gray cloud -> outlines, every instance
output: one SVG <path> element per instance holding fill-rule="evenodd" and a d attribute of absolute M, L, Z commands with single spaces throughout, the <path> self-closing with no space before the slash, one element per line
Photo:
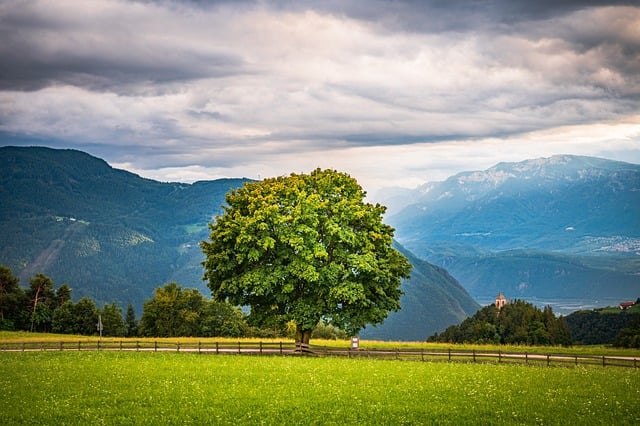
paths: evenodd
<path fill-rule="evenodd" d="M 0 22 L 0 37 L 4 41 L 0 45 L 0 90 L 36 90 L 53 85 L 66 84 L 98 90 L 118 90 L 121 86 L 129 90 L 138 90 L 134 85 L 143 84 L 150 85 L 186 81 L 202 78 L 217 78 L 247 72 L 243 59 L 211 40 L 200 39 L 199 32 L 206 23 L 199 22 L 194 31 L 185 35 L 183 31 L 189 29 L 172 27 L 172 19 L 178 20 L 185 19 L 183 11 L 151 9 L 148 17 L 152 22 L 146 23 L 144 10 L 127 7 L 125 3 L 114 3 L 101 12 L 98 7 L 94 10 L 91 3 L 80 3 L 73 6 L 61 7 L 55 3 L 41 4 L 14 2 L 5 5 Z"/>
<path fill-rule="evenodd" d="M 463 161 L 445 156 L 444 146 L 456 157 L 467 150 L 480 158 L 475 146 L 504 146 L 493 141 L 502 141 L 520 155 L 537 151 L 529 136 L 542 134 L 550 155 L 564 146 L 581 154 L 611 152 L 620 157 L 629 151 L 629 142 L 640 138 L 630 130 L 640 117 L 640 8 L 627 5 L 632 2 L 491 0 L 443 1 L 330 0 L 326 1 L 140 1 L 108 0 L 51 2 L 14 0 L 0 6 L 0 143 L 25 143 L 36 140 L 49 145 L 83 149 L 117 163 L 157 176 L 153 170 L 169 170 L 174 177 L 180 167 L 189 167 L 189 176 L 216 175 L 253 169 L 254 175 L 299 170 L 301 166 L 342 165 L 372 174 L 371 163 L 383 170 L 409 163 L 403 170 L 415 182 L 422 178 L 415 172 L 427 166 L 444 170 L 448 167 L 416 160 L 433 154 L 442 162 L 458 165 Z M 593 128 L 609 122 L 617 138 L 603 137 L 606 150 L 589 138 Z M 568 138 L 573 125 L 585 129 L 576 139 L 589 142 L 556 144 L 546 131 Z M 482 153 L 486 161 L 504 158 Z M 514 148 L 524 143 L 530 150 Z"/>

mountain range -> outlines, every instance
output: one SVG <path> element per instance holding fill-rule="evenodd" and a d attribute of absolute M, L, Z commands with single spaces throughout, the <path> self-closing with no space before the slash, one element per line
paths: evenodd
<path fill-rule="evenodd" d="M 406 247 L 418 256 L 447 269 L 476 299 L 491 300 L 500 290 L 511 298 L 596 299 L 634 299 L 640 295 L 640 165 L 589 157 L 563 155 L 514 163 L 501 163 L 487 170 L 461 173 L 441 182 L 428 183 L 407 194 L 405 189 L 400 195 L 412 203 L 401 208 L 395 206 L 397 213 L 387 219 L 397 229 L 396 238 Z"/>
<path fill-rule="evenodd" d="M 210 294 L 202 279 L 203 273 L 201 262 L 205 259 L 198 243 L 208 238 L 208 223 L 221 211 L 227 191 L 242 185 L 247 179 L 225 179 L 192 183 L 164 183 L 142 178 L 129 172 L 112 168 L 103 160 L 77 150 L 60 150 L 38 147 L 0 147 L 0 264 L 10 267 L 25 287 L 33 275 L 41 272 L 51 277 L 58 286 L 65 282 L 72 288 L 74 300 L 84 296 L 92 298 L 99 305 L 114 302 L 123 308 L 131 302 L 139 314 L 145 300 L 153 297 L 153 290 L 172 280 L 184 287 L 197 288 L 204 294 Z M 462 320 L 476 311 L 480 307 L 456 280 L 443 269 L 418 258 L 399 245 L 414 266 L 411 278 L 403 281 L 402 311 L 391 314 L 385 323 L 376 327 L 368 327 L 363 333 L 371 338 L 402 340 L 419 340 Z"/>

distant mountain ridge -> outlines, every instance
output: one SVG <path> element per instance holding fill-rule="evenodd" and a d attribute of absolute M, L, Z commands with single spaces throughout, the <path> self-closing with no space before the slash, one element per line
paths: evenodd
<path fill-rule="evenodd" d="M 73 290 L 74 299 L 85 296 L 94 299 L 98 304 L 115 302 L 123 308 L 132 302 L 140 314 L 143 301 L 152 297 L 153 289 L 173 280 L 184 287 L 198 288 L 204 295 L 210 293 L 202 280 L 203 270 L 200 262 L 205 259 L 198 244 L 209 235 L 207 224 L 219 213 L 229 190 L 241 186 L 247 179 L 225 179 L 192 183 L 163 183 L 144 178 L 123 170 L 114 169 L 104 161 L 79 151 L 31 147 L 0 147 L 0 263 L 11 268 L 25 286 L 35 273 L 44 272 L 59 285 L 66 282 Z M 402 310 L 374 331 L 396 340 L 407 340 L 415 336 L 422 339 L 474 313 L 480 307 L 457 282 L 443 270 L 411 256 L 416 264 L 412 278 L 403 282 Z M 396 316 L 402 327 L 393 326 Z"/>
<path fill-rule="evenodd" d="M 398 240 L 417 255 L 449 270 L 474 297 L 484 298 L 491 297 L 498 291 L 510 292 L 510 296 L 567 297 L 581 293 L 595 298 L 610 294 L 614 297 L 637 297 L 640 290 L 640 165 L 589 157 L 564 155 L 513 163 L 501 163 L 484 171 L 460 173 L 444 181 L 423 185 L 414 192 L 414 203 L 388 219 L 396 229 Z"/>

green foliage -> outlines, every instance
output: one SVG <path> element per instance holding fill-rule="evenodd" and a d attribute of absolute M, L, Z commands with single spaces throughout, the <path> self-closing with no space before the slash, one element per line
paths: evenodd
<path fill-rule="evenodd" d="M 173 282 L 155 290 L 153 298 L 146 301 L 140 323 L 139 333 L 143 336 L 165 337 L 188 336 L 200 336 L 204 337 L 223 336 L 237 337 L 248 335 L 249 328 L 240 310 L 224 302 L 210 301 L 205 299 L 197 289 L 184 289 L 177 284 Z"/>
<path fill-rule="evenodd" d="M 175 280 L 203 290 L 201 262 L 203 255 L 197 244 L 207 236 L 207 224 L 229 189 L 241 185 L 244 179 L 225 179 L 191 184 L 155 182 L 124 171 L 111 168 L 105 161 L 75 150 L 57 150 L 44 148 L 0 147 L 0 263 L 9 266 L 23 281 L 40 271 L 55 281 L 72 283 L 75 297 L 90 297 L 98 306 L 113 302 L 124 308 L 129 302 L 140 312 L 144 301 L 154 289 L 154 284 Z"/>
<path fill-rule="evenodd" d="M 424 341 L 428 336 L 453 324 L 458 324 L 478 310 L 481 306 L 474 300 L 469 295 L 456 279 L 451 276 L 447 271 L 418 258 L 396 242 L 395 247 L 412 263 L 411 277 L 403 281 L 401 289 L 404 293 L 400 298 L 401 310 L 397 312 L 391 312 L 383 324 L 374 327 L 368 326 L 360 333 L 360 337 L 366 339 L 400 341 Z"/>
<path fill-rule="evenodd" d="M 76 303 L 70 300 L 67 301 L 61 306 L 54 311 L 52 321 L 52 331 L 57 333 L 70 334 L 92 335 L 97 333 L 97 327 L 99 312 L 93 300 L 83 297 Z"/>
<path fill-rule="evenodd" d="M 640 316 L 637 316 L 631 326 L 626 328 L 621 329 L 619 333 L 618 333 L 614 342 L 614 346 L 618 347 L 631 348 L 640 348 Z"/>
<path fill-rule="evenodd" d="M 336 340 L 344 340 L 350 338 L 347 332 L 336 327 L 321 320 L 314 329 L 311 337 L 315 339 Z"/>
<path fill-rule="evenodd" d="M 626 346 L 633 343 L 632 335 L 633 337 L 634 324 L 640 322 L 640 313 L 629 310 L 621 310 L 618 308 L 606 309 L 585 310 L 577 311 L 572 313 L 566 317 L 566 321 L 571 332 L 572 337 L 575 343 L 580 344 L 616 344 L 622 346 Z M 624 331 L 623 336 L 618 340 L 618 335 Z"/>
<path fill-rule="evenodd" d="M 129 337 L 133 337 L 138 335 L 138 320 L 137 322 L 135 311 L 132 304 L 130 303 L 127 308 L 125 320 L 126 331 L 125 332 L 125 336 Z"/>
<path fill-rule="evenodd" d="M 126 424 L 130 425 L 173 424 L 259 425 L 264 424 L 356 424 L 372 425 L 429 424 L 455 425 L 478 424 L 532 424 L 629 425 L 638 423 L 638 393 L 640 377 L 636 370 L 624 368 L 552 368 L 511 365 L 403 362 L 360 359 L 286 357 L 204 356 L 172 353 L 118 352 L 82 352 L 0 353 L 0 389 L 4 390 L 0 403 L 0 424 Z"/>
<path fill-rule="evenodd" d="M 375 324 L 384 320 L 390 312 L 400 309 L 400 279 L 408 277 L 411 266 L 405 257 L 392 247 L 393 229 L 381 222 L 386 207 L 364 203 L 364 192 L 354 179 L 343 173 L 318 169 L 309 174 L 296 174 L 249 183 L 227 194 L 225 212 L 210 225 L 210 242 L 203 241 L 201 245 L 205 255 L 205 277 L 216 301 L 229 300 L 232 304 L 250 306 L 252 319 L 260 323 L 276 318 L 283 324 L 290 320 L 296 323 L 299 340 L 307 341 L 314 327 L 322 320 L 353 333 L 370 323 Z"/>
<path fill-rule="evenodd" d="M 30 280 L 30 287 L 26 293 L 31 308 L 30 315 L 31 326 L 30 331 L 51 331 L 51 317 L 55 308 L 56 301 L 55 294 L 53 290 L 54 284 L 50 278 L 41 273 L 39 273 Z"/>
<path fill-rule="evenodd" d="M 123 318 L 121 309 L 114 303 L 110 304 L 104 304 L 104 308 L 99 311 L 103 326 L 102 336 L 125 336 L 127 329 Z"/>
<path fill-rule="evenodd" d="M 12 330 L 22 328 L 26 322 L 26 311 L 23 309 L 27 304 L 26 296 L 23 290 L 19 285 L 19 278 L 13 275 L 13 272 L 8 267 L 0 265 L 0 330 Z"/>
<path fill-rule="evenodd" d="M 463 343 L 534 345 L 569 345 L 571 341 L 569 330 L 563 317 L 556 318 L 551 307 L 547 306 L 543 311 L 528 302 L 516 300 L 507 304 L 499 310 L 493 305 L 486 306 L 471 317 L 465 320 L 458 326 L 451 326 L 440 334 L 436 333 L 428 339 L 432 342 Z"/>

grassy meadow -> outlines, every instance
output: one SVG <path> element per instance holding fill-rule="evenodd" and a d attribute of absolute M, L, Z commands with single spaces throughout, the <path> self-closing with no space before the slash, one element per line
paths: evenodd
<path fill-rule="evenodd" d="M 328 424 L 559 424 L 640 424 L 640 368 L 562 367 L 553 368 L 512 365 L 383 361 L 363 359 L 266 356 L 208 355 L 173 353 L 71 351 L 55 352 L 0 353 L 0 424 Z"/>

